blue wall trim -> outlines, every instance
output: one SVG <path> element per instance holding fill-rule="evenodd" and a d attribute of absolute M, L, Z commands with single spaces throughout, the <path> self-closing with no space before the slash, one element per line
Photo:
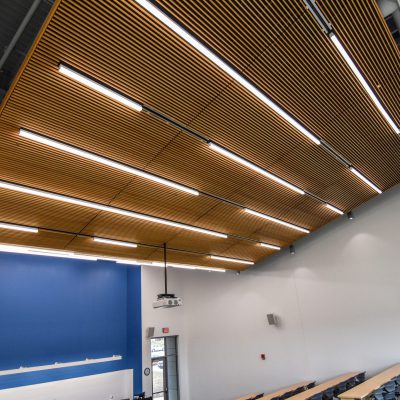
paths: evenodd
<path fill-rule="evenodd" d="M 141 347 L 139 352 L 136 345 L 141 338 L 141 318 L 140 267 L 125 266 L 105 261 L 99 262 L 5 253 L 0 254 L 0 371 L 17 368 L 83 360 L 87 358 L 99 358 L 122 354 L 123 360 L 111 362 L 4 376 L 0 376 L 0 389 L 34 384 L 132 368 L 135 368 L 134 376 L 141 376 Z"/>

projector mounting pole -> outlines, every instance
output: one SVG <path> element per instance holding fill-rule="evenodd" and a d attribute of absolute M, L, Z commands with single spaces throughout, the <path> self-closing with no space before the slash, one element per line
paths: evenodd
<path fill-rule="evenodd" d="M 164 270 L 165 288 L 165 294 L 168 294 L 167 287 L 167 256 L 166 247 L 166 243 L 164 243 Z"/>

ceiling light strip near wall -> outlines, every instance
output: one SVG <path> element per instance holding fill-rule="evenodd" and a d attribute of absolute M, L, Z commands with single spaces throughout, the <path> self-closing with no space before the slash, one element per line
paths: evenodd
<path fill-rule="evenodd" d="M 369 180 L 366 177 L 353 167 L 350 167 L 350 171 L 354 174 L 369 186 L 373 189 L 379 194 L 383 193 L 382 192 L 378 187 Z"/>
<path fill-rule="evenodd" d="M 245 260 L 233 258 L 219 256 L 211 255 L 210 258 L 214 260 L 216 260 L 228 262 L 243 264 L 250 265 L 254 265 L 254 262 L 252 261 Z"/>
<path fill-rule="evenodd" d="M 146 172 L 142 170 L 128 166 L 110 159 L 76 147 L 47 137 L 43 135 L 21 128 L 19 132 L 20 136 L 65 152 L 111 167 L 149 180 L 195 195 L 199 195 L 198 191 L 188 187 L 169 180 Z"/>
<path fill-rule="evenodd" d="M 265 214 L 246 208 L 245 212 L 258 217 L 286 226 L 304 233 L 309 233 L 311 232 L 307 229 L 291 224 L 285 222 L 281 220 L 277 219 Z"/>
<path fill-rule="evenodd" d="M 0 229 L 13 230 L 31 233 L 38 233 L 38 228 L 30 227 L 22 225 L 13 224 L 0 222 Z"/>
<path fill-rule="evenodd" d="M 226 270 L 221 268 L 217 268 L 202 266 L 186 264 L 171 263 L 167 263 L 167 267 L 180 269 L 197 270 L 209 271 L 218 272 L 226 272 Z M 143 266 L 151 266 L 160 268 L 164 268 L 165 267 L 164 263 L 160 262 L 152 261 L 138 261 L 139 264 Z M 117 261 L 117 263 L 121 264 L 125 264 L 127 263 L 122 260 L 123 261 Z"/>
<path fill-rule="evenodd" d="M 260 246 L 274 250 L 281 250 L 281 247 L 265 243 L 261 242 L 260 245 Z"/>
<path fill-rule="evenodd" d="M 88 255 L 78 254 L 74 252 L 58 250 L 37 248 L 34 247 L 5 244 L 0 244 L 0 252 L 14 253 L 32 255 L 37 255 L 41 256 L 61 258 L 76 259 L 90 261 L 97 261 L 97 257 Z"/>
<path fill-rule="evenodd" d="M 121 215 L 132 218 L 144 220 L 160 224 L 197 232 L 222 238 L 228 238 L 227 234 L 209 230 L 202 228 L 177 222 L 156 217 L 127 210 L 94 202 L 42 190 L 5 181 L 0 181 L 0 188 L 11 190 L 54 200 L 77 205 L 89 208 Z"/>
<path fill-rule="evenodd" d="M 309 230 L 268 215 L 249 209 L 241 205 L 214 195 L 207 193 L 201 192 L 197 190 L 149 173 L 143 171 L 98 155 L 60 141 L 52 139 L 44 135 L 40 134 L 21 128 L 19 132 L 20 136 L 65 152 L 79 156 L 125 172 L 131 173 L 174 188 L 196 195 L 201 194 L 240 208 L 249 213 L 260 216 L 269 221 L 280 224 L 285 226 L 309 234 Z M 256 171 L 260 170 L 268 177 L 272 176 L 274 180 L 288 187 L 292 187 L 296 191 L 304 195 L 304 191 L 277 177 L 258 167 L 253 164 L 242 159 L 242 164 L 247 166 L 247 164 L 252 165 Z M 221 148 L 212 142 L 212 148 Z"/>
<path fill-rule="evenodd" d="M 400 134 L 400 129 L 393 120 L 380 101 L 362 74 L 359 70 L 350 56 L 345 49 L 343 45 L 336 35 L 332 31 L 329 35 L 330 39 L 358 80 L 373 102 L 384 118 L 394 131 L 396 134 Z"/>
<path fill-rule="evenodd" d="M 336 34 L 332 26 L 328 21 L 318 6 L 315 0 L 303 0 L 306 6 L 322 29 L 328 36 L 342 57 L 354 74 L 375 105 L 387 122 L 395 132 L 395 133 L 400 134 L 400 129 L 390 116 L 362 74 Z"/>
<path fill-rule="evenodd" d="M 337 208 L 329 204 L 325 204 L 326 207 L 331 210 L 338 214 L 343 215 L 344 213 L 344 212 Z"/>
<path fill-rule="evenodd" d="M 102 260 L 114 262 L 118 264 L 133 265 L 139 265 L 164 266 L 164 264 L 159 262 L 142 261 L 129 259 L 89 255 L 66 251 L 27 246 L 23 246 L 8 244 L 0 244 L 0 252 L 41 256 L 59 258 L 75 259 L 89 261 L 95 261 Z M 173 263 L 168 263 L 167 266 L 175 268 L 197 270 L 202 270 L 218 272 L 226 272 L 225 269 L 202 266 Z"/>
<path fill-rule="evenodd" d="M 86 234 L 66 231 L 59 230 L 48 228 L 27 226 L 27 228 L 37 231 L 68 235 L 81 238 L 88 239 L 105 244 L 126 246 L 127 247 L 137 247 L 137 246 L 153 248 L 153 249 L 162 250 L 164 246 L 159 246 L 152 244 L 136 243 L 101 237 L 94 237 Z M 116 261 L 114 262 L 123 261 L 129 261 L 130 264 L 137 264 L 138 260 L 125 259 L 120 257 L 116 257 L 100 255 L 88 256 L 90 257 L 94 257 L 99 260 Z M 67 256 L 70 255 L 72 256 L 78 254 L 71 251 L 57 250 L 37 248 L 31 248 L 36 250 L 34 251 L 46 252 L 46 255 L 56 254 L 60 253 Z M 168 250 L 174 252 L 186 253 L 197 256 L 209 257 L 215 255 L 195 251 L 178 249 L 178 248 L 169 247 Z M 279 246 L 263 243 L 259 243 L 261 246 L 270 248 L 276 250 L 281 250 Z M 10 245 L 18 248 L 19 249 L 23 248 L 30 249 L 30 247 L 14 245 Z M 170 265 L 186 265 L 188 264 L 167 263 Z M 194 266 L 190 265 L 193 267 L 209 268 L 210 267 Z M 153 263 L 157 263 L 155 260 Z"/>
<path fill-rule="evenodd" d="M 264 103 L 304 135 L 318 145 L 320 144 L 320 140 L 313 134 L 309 131 L 295 119 L 280 107 L 268 97 L 252 83 L 246 79 L 225 61 L 214 53 L 172 19 L 168 16 L 151 2 L 147 0 L 134 0 L 139 4 L 188 43 L 226 73 L 237 82 L 243 86 Z"/>

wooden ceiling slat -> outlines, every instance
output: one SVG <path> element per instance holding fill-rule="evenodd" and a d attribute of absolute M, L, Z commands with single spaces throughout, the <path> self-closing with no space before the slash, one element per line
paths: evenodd
<path fill-rule="evenodd" d="M 300 232 L 249 215 L 241 209 L 204 196 L 196 197 L 18 138 L 18 128 L 24 127 L 110 158 L 148 171 L 313 230 L 338 217 L 319 202 L 296 193 L 211 151 L 206 144 L 151 116 L 133 111 L 61 75 L 56 67 L 60 61 L 66 62 L 134 98 L 190 126 L 218 143 L 346 211 L 368 200 L 376 194 L 320 147 L 315 145 L 133 1 L 85 0 L 74 2 L 63 0 L 59 6 L 7 100 L 0 119 L 0 175 L 4 179 L 186 223 L 283 246 L 288 245 L 303 236 Z M 210 2 L 158 0 L 167 11 L 200 37 L 206 45 L 223 56 L 311 130 L 323 138 L 380 187 L 386 190 L 400 181 L 400 142 L 387 125 L 347 66 L 300 1 L 293 0 L 262 3 L 231 1 Z M 258 261 L 274 252 L 248 240 L 213 238 L 200 234 L 2 190 L 0 194 L 0 220 L 16 223 L 158 245 L 167 242 L 168 246 L 194 252 L 209 253 Z M 399 117 L 399 55 L 376 7 L 368 3 L 349 2 L 335 3 L 321 0 L 323 10 L 375 89 L 395 119 Z M 12 235 L 5 241 L 35 245 L 111 254 L 125 254 L 123 250 L 93 244 L 91 239 L 70 236 L 68 241 L 40 233 L 35 239 Z M 216 266 L 207 256 L 171 252 L 171 261 Z M 161 259 L 162 251 L 138 247 L 138 256 L 148 259 Z M 247 267 L 221 261 L 220 267 L 240 269 Z"/>

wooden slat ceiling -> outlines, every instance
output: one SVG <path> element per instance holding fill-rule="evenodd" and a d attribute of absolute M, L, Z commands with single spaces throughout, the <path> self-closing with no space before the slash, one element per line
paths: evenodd
<path fill-rule="evenodd" d="M 196 197 L 18 137 L 19 128 L 23 127 L 110 158 L 148 171 L 314 231 L 338 216 L 319 202 L 292 191 L 211 151 L 205 143 L 150 115 L 133 111 L 65 77 L 58 72 L 58 63 L 63 61 L 199 132 L 210 139 L 337 207 L 347 212 L 373 197 L 375 192 L 356 178 L 348 169 L 324 150 L 311 142 L 132 0 L 62 0 L 55 3 L 52 16 L 18 79 L 3 104 L 0 119 L 0 178 L 5 180 L 226 233 L 235 237 L 223 239 L 156 224 L 0 189 L 0 221 L 47 228 L 38 234 L 0 232 L 0 242 L 66 249 L 88 253 L 156 260 L 162 260 L 162 252 L 158 248 L 141 246 L 136 249 L 117 248 L 93 242 L 89 236 L 99 236 L 157 246 L 165 242 L 169 247 L 183 251 L 171 251 L 170 261 L 236 269 L 247 266 L 210 260 L 208 254 L 258 261 L 275 252 L 257 245 L 261 241 L 285 247 L 302 237 L 303 233 L 247 214 L 240 208 L 203 195 Z M 332 44 L 306 9 L 302 0 L 257 2 L 221 1 L 214 2 L 158 0 L 158 4 L 215 51 L 227 60 L 310 130 L 332 146 L 384 191 L 400 182 L 400 141 L 382 117 Z M 318 4 L 396 122 L 400 126 L 400 54 L 374 1 L 338 1 L 319 0 Z"/>

